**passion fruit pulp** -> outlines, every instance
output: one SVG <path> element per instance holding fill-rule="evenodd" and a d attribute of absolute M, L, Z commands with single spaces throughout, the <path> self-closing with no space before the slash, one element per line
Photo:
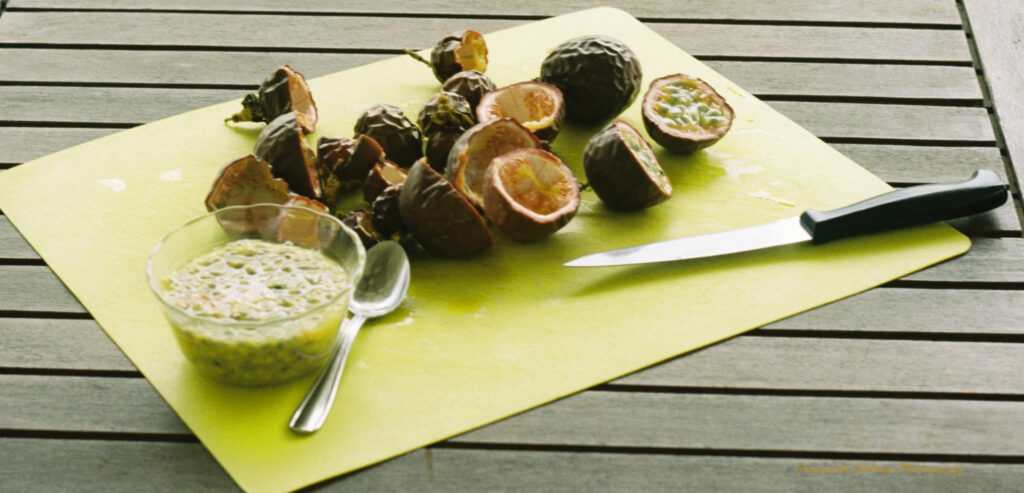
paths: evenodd
<path fill-rule="evenodd" d="M 581 123 L 595 123 L 613 118 L 632 104 L 639 92 L 642 75 L 639 59 L 631 49 L 619 40 L 603 35 L 589 35 L 571 39 L 561 44 L 548 54 L 541 66 L 540 80 L 558 87 L 564 95 L 567 119 Z"/>
<path fill-rule="evenodd" d="M 294 112 L 289 112 L 274 119 L 260 133 L 256 141 L 253 154 L 271 164 L 273 175 L 286 181 L 293 192 L 316 200 L 322 197 L 321 176 L 318 159 L 308 144 Z"/>
<path fill-rule="evenodd" d="M 383 149 L 387 158 L 406 169 L 422 156 L 422 135 L 418 127 L 407 118 L 400 108 L 394 105 L 381 103 L 368 108 L 361 114 L 354 127 L 354 133 L 368 135 L 378 142 Z"/>
<path fill-rule="evenodd" d="M 555 86 L 543 82 L 527 81 L 508 86 L 489 92 L 482 97 L 476 109 L 477 120 L 481 122 L 504 117 L 513 118 L 535 134 L 539 139 L 550 142 L 556 137 L 562 126 L 565 114 L 565 108 L 562 92 Z"/>
<path fill-rule="evenodd" d="M 626 210 L 640 209 L 659 203 L 671 197 L 673 189 L 670 182 L 649 144 L 637 130 L 624 121 L 616 120 L 591 138 L 584 149 L 582 161 L 589 184 L 601 200 L 611 208 Z"/>
<path fill-rule="evenodd" d="M 459 72 L 469 70 L 476 70 L 482 73 L 486 71 L 488 60 L 488 50 L 483 36 L 478 32 L 471 30 L 464 30 L 447 35 L 438 41 L 431 52 L 431 65 L 437 80 L 443 83 L 450 77 Z"/>
<path fill-rule="evenodd" d="M 410 168 L 405 182 L 399 195 L 399 211 L 404 225 L 427 251 L 435 255 L 449 257 L 462 257 L 475 254 L 491 246 L 493 240 L 483 218 L 473 205 L 439 173 L 434 170 L 421 158 Z"/>
<path fill-rule="evenodd" d="M 571 171 L 559 158 L 543 150 L 526 148 L 514 150 L 495 158 L 488 169 L 483 188 L 484 211 L 493 224 L 513 240 L 524 242 L 535 241 L 550 235 L 567 224 L 577 212 L 580 202 L 578 183 Z"/>
<path fill-rule="evenodd" d="M 653 140 L 665 148 L 677 153 L 690 153 L 713 144 L 725 136 L 731 127 L 734 113 L 723 97 L 708 84 L 699 78 L 683 74 L 672 74 L 653 80 L 643 100 L 643 119 L 646 130 Z"/>
<path fill-rule="evenodd" d="M 492 159 L 512 150 L 522 148 L 541 148 L 541 142 L 535 135 L 512 118 L 499 118 L 491 121 L 479 123 L 462 134 L 449 152 L 445 173 L 448 180 L 475 206 L 483 207 L 483 200 L 481 194 L 487 169 Z"/>
<path fill-rule="evenodd" d="M 318 115 L 316 105 L 304 76 L 286 64 L 279 68 L 262 83 L 256 92 L 248 95 L 242 101 L 243 110 L 227 119 L 234 122 L 246 121 L 269 122 L 281 115 L 290 112 L 295 112 L 299 124 L 305 132 L 313 132 L 318 121 Z"/>

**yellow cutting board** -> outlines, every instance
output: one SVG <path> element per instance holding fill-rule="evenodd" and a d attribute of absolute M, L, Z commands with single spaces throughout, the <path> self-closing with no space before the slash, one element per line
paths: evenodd
<path fill-rule="evenodd" d="M 773 321 L 864 290 L 966 251 L 970 241 L 943 224 L 814 246 L 795 246 L 723 258 L 633 267 L 569 269 L 560 264 L 581 255 L 634 244 L 753 225 L 797 214 L 807 208 L 834 208 L 889 190 L 885 183 L 620 10 L 601 8 L 557 17 L 485 35 L 490 51 L 488 74 L 499 86 L 536 77 L 547 50 L 575 35 L 602 33 L 623 40 L 641 59 L 646 87 L 653 78 L 676 72 L 698 75 L 720 91 L 737 112 L 730 135 L 714 146 L 691 156 L 675 156 L 655 146 L 676 191 L 668 202 L 637 213 L 612 212 L 588 191 L 576 219 L 544 242 L 523 245 L 504 240 L 497 230 L 495 247 L 470 259 L 414 258 L 409 298 L 396 313 L 368 324 L 352 352 L 334 410 L 322 430 L 311 436 L 295 436 L 286 423 L 315 377 L 268 389 L 226 387 L 201 377 L 182 356 L 145 282 L 143 268 L 148 251 L 167 230 L 204 211 L 202 200 L 220 167 L 251 150 L 257 131 L 226 127 L 221 121 L 239 108 L 237 101 L 193 111 L 86 143 L 0 173 L 0 208 L 230 474 L 247 491 L 293 489 L 413 450 Z M 404 56 L 311 80 L 321 117 L 317 135 L 351 135 L 355 119 L 366 106 L 382 101 L 399 105 L 414 119 L 422 103 L 440 87 L 428 68 Z M 601 128 L 568 126 L 553 146 L 582 180 L 580 154 L 588 138 Z M 639 100 L 620 117 L 642 129 Z"/>

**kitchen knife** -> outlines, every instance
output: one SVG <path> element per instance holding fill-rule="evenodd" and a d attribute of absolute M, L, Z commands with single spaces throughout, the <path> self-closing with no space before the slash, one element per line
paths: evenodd
<path fill-rule="evenodd" d="M 842 208 L 828 211 L 807 210 L 800 215 L 765 224 L 734 230 L 640 245 L 583 256 L 563 264 L 572 267 L 609 266 L 673 261 L 729 254 L 803 242 L 822 243 L 841 238 L 944 220 L 980 213 L 1002 205 L 1008 199 L 1007 187 L 995 173 L 987 170 L 977 170 L 966 182 L 948 184 L 925 184 L 892 191 Z"/>

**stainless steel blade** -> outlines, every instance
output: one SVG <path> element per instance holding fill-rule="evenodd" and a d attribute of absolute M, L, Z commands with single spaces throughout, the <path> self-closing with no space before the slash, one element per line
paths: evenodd
<path fill-rule="evenodd" d="M 811 240 L 811 235 L 801 226 L 799 216 L 740 229 L 692 237 L 663 241 L 592 254 L 575 259 L 563 265 L 573 267 L 583 267 L 625 265 L 681 260 L 729 254 L 807 241 Z"/>

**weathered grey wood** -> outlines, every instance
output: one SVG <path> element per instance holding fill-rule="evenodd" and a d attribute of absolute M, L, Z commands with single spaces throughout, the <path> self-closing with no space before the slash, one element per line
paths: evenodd
<path fill-rule="evenodd" d="M 930 333 L 971 335 L 976 334 L 1024 334 L 1024 327 L 1021 323 L 1020 307 L 1024 305 L 1024 290 L 974 290 L 958 289 L 878 288 L 766 325 L 766 330 L 800 330 L 830 332 L 924 334 Z"/>
<path fill-rule="evenodd" d="M 119 130 L 114 128 L 99 128 L 48 127 L 44 128 L 32 127 L 0 127 L 0 164 L 15 165 L 85 142 L 113 133 Z"/>
<path fill-rule="evenodd" d="M 309 1 L 298 4 L 283 4 L 274 0 L 262 0 L 245 2 L 189 0 L 170 3 L 159 0 L 74 0 L 13 0 L 11 8 L 68 8 L 202 11 L 206 10 L 252 12 L 260 11 L 277 12 L 354 13 L 424 15 L 541 16 L 556 15 L 599 6 L 616 6 L 638 17 L 660 19 L 714 19 L 872 23 L 927 24 L 959 25 L 960 21 L 956 8 L 948 2 L 937 0 L 892 3 L 881 0 L 861 1 L 855 6 L 841 0 L 760 1 L 755 9 L 746 0 L 727 0 L 711 3 L 694 0 L 676 1 L 668 9 L 663 2 L 655 0 L 609 2 L 592 0 L 562 0 L 555 2 L 540 0 L 500 3 L 454 3 L 434 0 L 411 3 L 400 0 L 385 0 L 367 4 L 338 3 L 327 0 Z"/>
<path fill-rule="evenodd" d="M 39 259 L 38 255 L 27 242 L 13 226 L 5 216 L 0 216 L 0 259 Z"/>
<path fill-rule="evenodd" d="M 0 348 L 0 368 L 47 370 L 107 371 L 128 372 L 137 371 L 134 366 L 94 320 L 31 318 L 14 318 L 0 317 L 0 338 L 4 343 Z"/>
<path fill-rule="evenodd" d="M 954 278 L 961 282 L 1002 282 L 1017 283 L 1024 282 L 1024 238 L 974 238 L 972 242 L 972 248 L 969 253 L 953 261 L 945 262 L 905 277 L 906 280 L 927 281 L 938 281 Z M 1012 212 L 1011 208 L 1005 207 L 1003 209 Z"/>
<path fill-rule="evenodd" d="M 6 14 L 0 28 L 0 44 L 32 44 L 41 47 L 77 45 L 104 46 L 232 47 L 249 50 L 284 48 L 302 50 L 400 50 L 404 48 L 427 48 L 449 32 L 469 28 L 485 33 L 518 25 L 524 21 L 491 19 L 421 18 L 350 16 L 273 16 L 244 14 L 232 15 L 161 13 L 39 12 L 13 11 Z M 954 30 L 928 29 L 756 25 L 651 23 L 651 28 L 695 56 L 713 56 L 877 60 L 909 60 L 963 63 L 971 58 L 963 33 Z M 110 24 L 117 24 L 120 29 L 107 29 Z"/>
<path fill-rule="evenodd" d="M 0 265 L 0 311 L 45 312 L 70 313 L 86 313 L 84 308 L 49 268 L 44 266 Z"/>
<path fill-rule="evenodd" d="M 937 147 L 873 144 L 848 144 L 836 143 L 833 147 L 889 183 L 911 184 L 929 182 L 950 182 L 966 179 L 976 169 L 989 169 L 1005 179 L 1006 175 L 999 149 L 995 146 L 979 147 Z"/>
<path fill-rule="evenodd" d="M 1013 176 L 1015 188 L 1021 190 L 1024 173 L 1024 68 L 1020 62 L 1024 57 L 1024 6 L 1019 2 L 999 2 L 968 0 L 964 5 L 980 58 L 978 62 L 984 72 L 1003 141 L 1015 171 Z"/>
<path fill-rule="evenodd" d="M 582 454 L 554 451 L 430 448 L 417 451 L 313 487 L 312 491 L 334 492 L 347 491 L 374 492 L 416 491 L 428 492 L 473 491 L 617 492 L 622 491 L 715 491 L 858 492 L 897 491 L 937 493 L 967 491 L 1014 492 L 1024 478 L 1024 467 L 1017 465 L 955 462 L 962 472 L 946 475 L 897 472 L 902 462 L 923 466 L 950 467 L 954 462 L 883 461 L 854 458 L 850 459 L 727 457 L 642 453 L 599 452 Z M 233 491 L 237 488 L 199 443 L 123 442 L 83 440 L 0 438 L 0 468 L 11 491 L 185 491 L 206 492 Z M 894 474 L 855 474 L 859 464 L 896 468 Z M 849 463 L 849 473 L 813 475 L 813 468 L 839 467 Z M 61 471 L 65 474 L 26 475 L 24 471 Z"/>
<path fill-rule="evenodd" d="M 97 123 L 123 125 L 144 123 L 194 109 L 241 97 L 247 91 L 230 89 L 207 89 L 92 87 L 0 86 L 0 98 L 6 105 L 0 120 L 15 122 Z M 975 143 L 994 143 L 994 137 L 984 108 L 884 104 L 823 103 L 788 101 L 771 101 L 770 105 L 822 138 L 936 140 Z"/>
<path fill-rule="evenodd" d="M 25 83 L 54 82 L 110 84 L 166 84 L 254 86 L 279 65 L 288 63 L 310 79 L 393 56 L 381 54 L 287 53 L 262 52 L 81 50 L 12 48 L 0 51 L 0 80 Z M 970 67 L 890 64 L 855 64 L 721 61 L 713 60 L 707 64 L 754 94 L 773 96 L 891 98 L 935 100 L 948 99 L 969 102 L 983 99 L 974 71 Z"/>
<path fill-rule="evenodd" d="M 963 218 L 946 221 L 953 227 L 970 236 L 1008 236 L 1019 237 L 1021 232 L 1021 225 L 1019 220 L 1015 201 L 1011 198 L 1003 206 L 988 212 Z M 966 174 L 951 181 L 961 181 L 967 179 L 970 175 Z"/>

